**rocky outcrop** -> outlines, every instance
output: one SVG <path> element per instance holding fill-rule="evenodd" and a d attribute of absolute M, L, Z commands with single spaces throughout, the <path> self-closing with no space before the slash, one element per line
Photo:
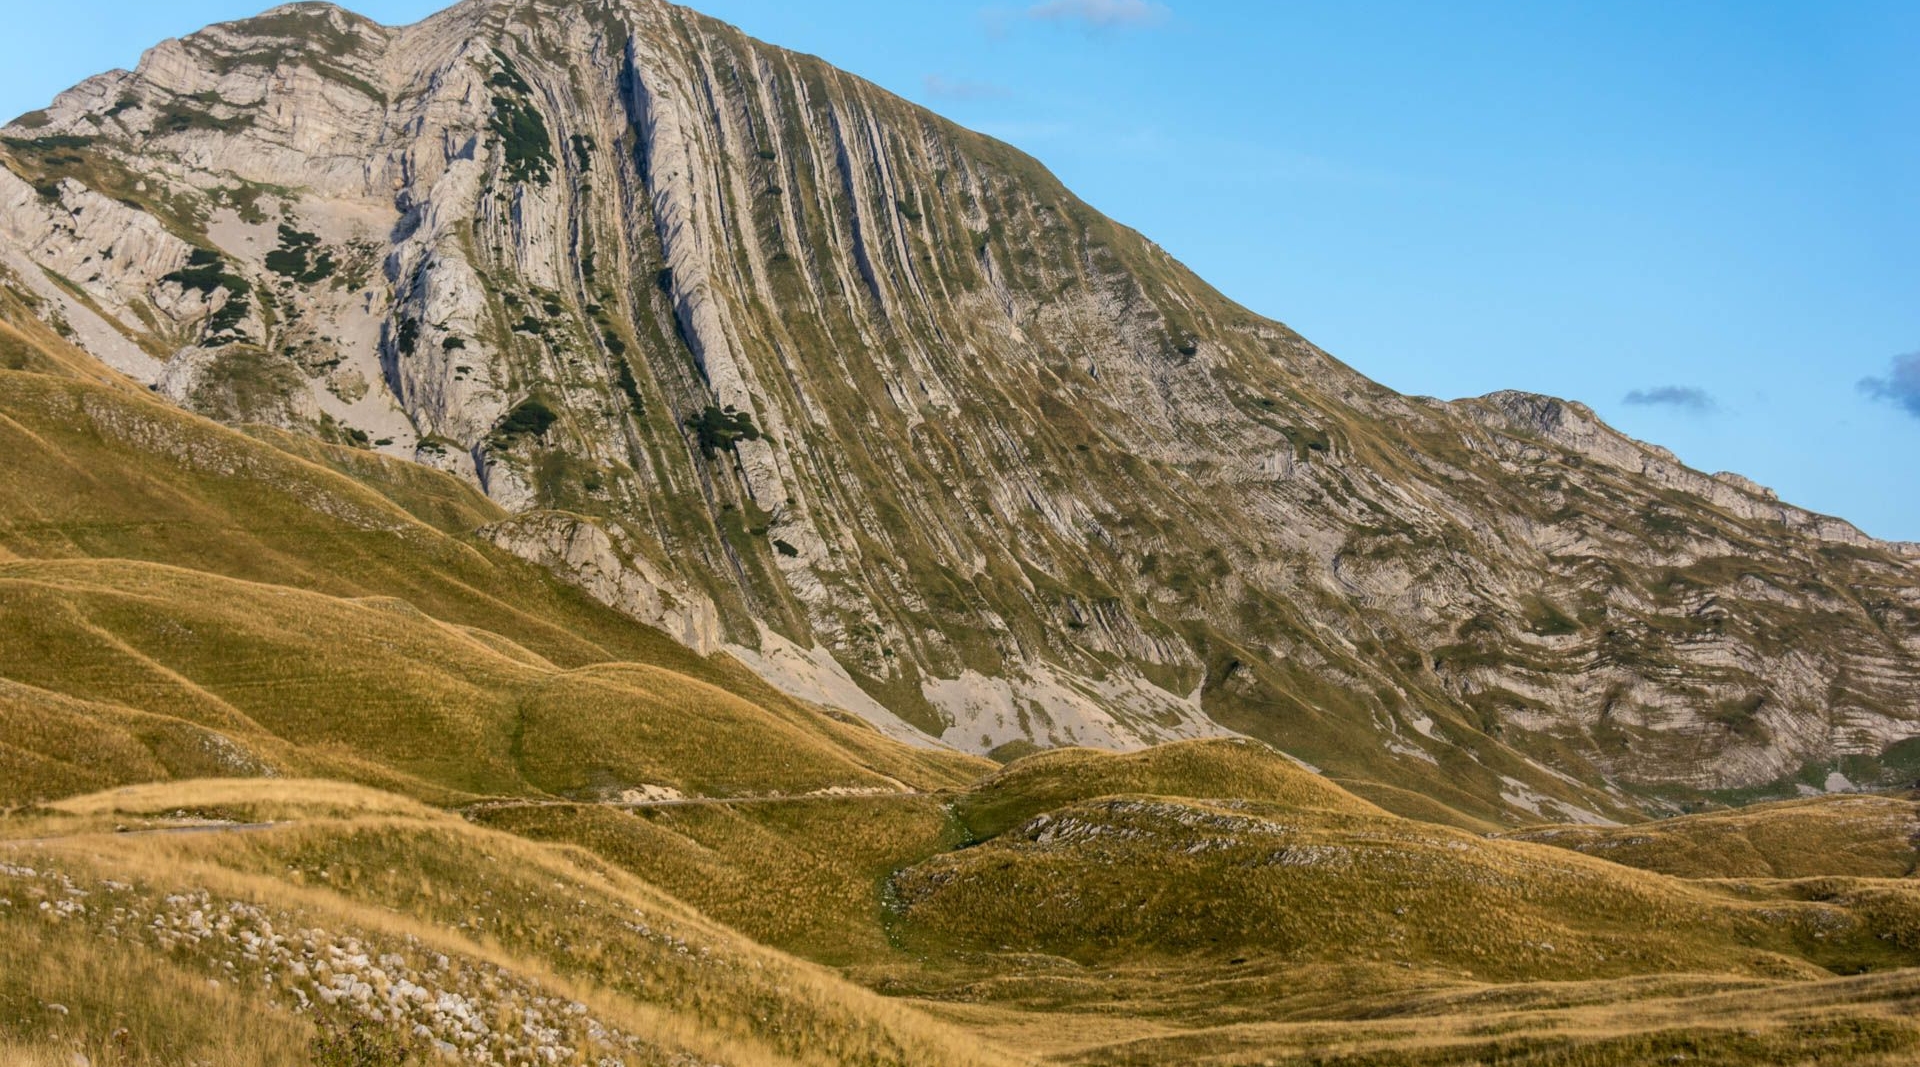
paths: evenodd
<path fill-rule="evenodd" d="M 710 600 L 685 588 L 643 558 L 625 535 L 590 518 L 553 512 L 531 512 L 479 530 L 480 536 L 506 551 L 550 569 L 600 602 L 661 631 L 704 656 L 719 649 L 722 634 L 717 613 Z"/>
<path fill-rule="evenodd" d="M 1577 455 L 1644 478 L 1655 485 L 1693 496 L 1749 522 L 1778 523 L 1816 540 L 1865 547 L 1909 549 L 1915 546 L 1882 544 L 1842 520 L 1816 514 L 1781 503 L 1777 493 L 1740 475 L 1724 472 L 1708 476 L 1684 466 L 1670 450 L 1626 437 L 1603 423 L 1588 406 L 1533 394 L 1508 391 L 1495 393 L 1461 407 L 1472 416 L 1484 418 L 1493 413 L 1504 416 L 1507 426 L 1523 433 L 1535 434 Z"/>

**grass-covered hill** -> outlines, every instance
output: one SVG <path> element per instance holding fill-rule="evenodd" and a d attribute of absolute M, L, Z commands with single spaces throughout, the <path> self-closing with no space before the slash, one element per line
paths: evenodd
<path fill-rule="evenodd" d="M 1095 967 L 1161 959 L 1269 958 L 1292 963 L 1367 961 L 1508 981 L 1549 973 L 1567 980 L 1696 971 L 1775 977 L 1816 974 L 1818 969 L 1891 969 L 1920 963 L 1901 935 L 1920 926 L 1920 894 L 1901 887 L 1887 915 L 1850 916 L 1844 907 L 1731 903 L 1722 894 L 1537 846 L 1497 842 L 1384 816 L 1334 816 L 1284 805 L 1245 801 L 1197 802 L 1142 796 L 1074 803 L 1040 815 L 978 847 L 947 854 L 901 872 L 893 881 L 907 944 L 985 951 L 1003 949 L 1052 955 Z"/>
<path fill-rule="evenodd" d="M 130 789 L 8 819 L 7 833 L 40 838 L 0 846 L 0 1063 L 214 1064 L 218 1067 L 436 1062 L 800 1065 L 1012 1065 L 1022 1061 L 806 963 L 752 943 L 584 851 L 537 845 L 399 798 L 333 782 L 194 783 Z M 142 833 L 154 816 L 199 832 Z M 273 828 L 219 832 L 220 820 L 279 824 Z"/>
<path fill-rule="evenodd" d="M 1531 843 L 1503 841 L 1385 813 L 1260 745 L 1206 741 L 1127 755 L 1067 751 L 1029 757 L 946 797 L 864 798 L 635 810 L 579 805 L 497 808 L 476 816 L 497 829 L 589 849 L 761 940 L 842 969 L 869 987 L 908 998 L 1003 1045 L 1071 1063 L 1643 1064 L 1679 1054 L 1708 1064 L 1898 1063 L 1920 1037 L 1907 1021 L 1920 991 L 1920 884 L 1898 878 L 1744 882 L 1659 875 Z"/>
<path fill-rule="evenodd" d="M 499 512 L 447 475 L 338 450 L 356 478 L 307 457 L 331 448 L 303 441 L 299 453 L 189 415 L 134 391 L 57 376 L 0 371 L 0 447 L 9 459 L 0 487 L 0 799 L 13 803 L 154 778 L 266 772 L 350 777 L 425 796 L 586 795 L 652 786 L 714 795 L 925 786 L 965 781 L 983 762 L 878 743 L 876 734 L 795 704 L 731 661 L 705 660 L 466 533 Z"/>
<path fill-rule="evenodd" d="M 1909 795 L 1836 795 L 1663 820 L 1659 823 L 1624 827 L 1542 827 L 1511 833 L 1509 837 L 1570 849 L 1621 864 L 1689 878 L 1816 878 L 1820 877 L 1913 878 L 1920 869 L 1920 797 Z"/>
<path fill-rule="evenodd" d="M 457 813 L 339 782 L 237 779 L 129 787 L 11 811 L 0 825 L 0 1012 L 11 1055 L 28 1064 L 66 1062 L 75 1048 L 101 1064 L 510 1061 L 530 1052 L 564 1062 L 776 1064 L 1361 1064 L 1378 1065 L 1903 1064 L 1919 1049 L 1920 894 L 1908 880 L 1694 881 L 1639 871 L 1543 846 L 1486 839 L 1387 815 L 1321 785 L 1282 757 L 1215 743 L 1134 757 L 1041 757 L 944 796 L 833 796 L 648 807 L 520 801 Z M 1057 806 L 977 842 L 964 814 L 1060 772 Z M 1264 783 L 1265 800 L 1194 800 L 1227 780 Z M 1110 781 L 1146 778 L 1164 794 L 1089 797 Z M 1214 754 L 1241 765 L 1224 779 L 1204 767 Z M 367 1059 L 327 1060 L 344 1046 Z"/>

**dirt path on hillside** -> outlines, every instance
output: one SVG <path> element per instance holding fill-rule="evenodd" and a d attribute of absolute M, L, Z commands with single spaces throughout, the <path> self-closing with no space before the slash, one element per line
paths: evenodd
<path fill-rule="evenodd" d="M 680 797 L 627 801 L 578 801 L 507 798 L 483 801 L 448 810 L 470 820 L 475 816 L 487 812 L 527 808 L 607 808 L 627 811 L 700 807 L 718 807 L 855 800 L 902 801 L 924 799 L 938 794 L 915 791 L 858 792 L 851 791 L 795 795 L 769 795 L 734 797 Z M 297 824 L 298 820 L 274 822 L 242 823 L 208 823 L 135 829 L 117 828 L 112 830 L 90 829 L 46 837 L 0 840 L 0 847 L 24 847 L 53 844 L 90 836 L 129 837 L 244 833 L 261 832 Z"/>
<path fill-rule="evenodd" d="M 465 816 L 492 811 L 526 808 L 607 808 L 621 810 L 643 810 L 694 807 L 715 807 L 806 802 L 821 802 L 855 800 L 875 800 L 898 801 L 924 799 L 938 794 L 916 791 L 887 791 L 874 793 L 858 792 L 752 796 L 720 798 L 708 797 L 684 797 L 629 801 L 582 801 L 519 799 L 508 799 L 484 801 L 453 810 Z"/>

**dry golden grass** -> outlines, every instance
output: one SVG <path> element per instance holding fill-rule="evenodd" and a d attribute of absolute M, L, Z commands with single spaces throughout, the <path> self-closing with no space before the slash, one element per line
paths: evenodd
<path fill-rule="evenodd" d="M 70 923 L 13 921 L 4 923 L 9 942 L 0 952 L 7 970 L 0 978 L 0 1017 L 14 1034 L 33 1035 L 40 1056 L 55 1056 L 61 1067 L 76 1067 L 75 1051 L 96 1065 L 217 1063 L 298 1065 L 309 1063 L 307 1026 L 283 1012 L 262 1011 L 261 998 L 171 961 L 158 952 L 136 951 Z"/>
<path fill-rule="evenodd" d="M 1128 831 L 1039 844 L 1029 824 L 930 864 L 973 863 L 987 869 L 940 889 L 965 893 L 963 935 L 1010 945 L 934 946 L 919 902 L 889 921 L 877 904 L 885 870 L 951 846 L 963 832 L 936 798 L 847 798 L 629 814 L 594 808 L 506 808 L 489 816 L 505 828 L 587 845 L 583 852 L 475 828 L 420 802 L 338 782 L 221 780 L 120 788 L 11 816 L 3 837 L 67 836 L 58 842 L 0 846 L 0 859 L 128 883 L 148 900 L 189 889 L 303 915 L 301 922 L 381 944 L 419 947 L 513 974 L 516 986 L 582 1002 L 605 1025 L 721 1063 L 988 1063 L 1022 1055 L 1081 1064 L 1635 1065 L 1645 1062 L 1895 1064 L 1915 1050 L 1920 973 L 1822 979 L 1808 956 L 1839 962 L 1860 934 L 1892 934 L 1891 952 L 1920 952 L 1911 886 L 1863 878 L 1699 886 L 1539 846 L 1492 841 L 1394 818 L 1282 775 L 1265 786 L 1308 803 L 1072 800 L 1044 825 L 1083 822 Z M 89 985 L 141 986 L 156 998 L 110 1007 L 116 1017 L 167 1021 L 219 960 L 109 952 L 126 973 L 108 978 L 87 970 L 99 932 L 73 926 L 24 938 L 15 925 L 0 940 L 19 948 L 3 972 L 26 977 L 2 1004 L 79 1001 Z M 1251 818 L 1284 826 L 1285 848 L 1377 848 L 1383 858 L 1284 897 L 1259 896 L 1263 874 L 1242 862 Z M 704 916 L 717 913 L 760 938 L 795 941 L 846 926 L 829 944 L 866 984 L 921 1000 L 911 1008 L 747 941 Z M 231 1032 L 149 1023 L 145 1062 L 232 1062 L 252 1021 Z M 1578 979 L 1581 922 L 1603 918 L 1625 971 L 1681 968 L 1671 975 L 1538 982 L 1545 973 Z M 112 835 L 110 826 L 170 825 L 182 816 L 289 824 L 263 832 L 169 836 Z M 18 1033 L 28 1056 L 103 1045 L 98 1025 L 59 1027 L 44 1018 Z M 1367 919 L 1428 930 L 1427 941 L 1374 940 L 1410 953 L 1409 966 L 1351 961 L 1368 955 Z M 1841 935 L 1826 943 L 1798 935 L 1770 949 L 1724 939 L 1761 911 L 1779 928 Z M 1297 918 L 1340 959 L 1279 952 L 1261 930 Z M 258 1062 L 300 1062 L 315 1034 L 307 1023 L 267 1042 Z M 1022 945 L 1086 933 L 1099 914 L 1135 944 Z M 1446 954 L 1477 947 L 1516 954 L 1464 978 Z M 1545 922 L 1568 948 L 1549 960 L 1517 952 Z M 1164 808 L 1178 810 L 1173 851 L 1207 861 L 1190 867 L 1154 846 Z M 1425 894 L 1435 913 L 1394 917 L 1393 893 Z M 1022 851 L 1072 862 L 1031 881 Z M 1130 762 L 1179 768 L 1205 745 Z M 1192 930 L 1228 937 L 1246 959 L 1190 940 Z M 39 973 L 46 953 L 75 961 L 78 977 Z M 982 796 L 1006 803 L 1015 774 L 982 785 Z M 1100 883 L 1119 883 L 1124 907 L 1105 909 Z M 644 882 L 707 893 L 684 904 Z M 1445 860 L 1408 879 L 1407 854 Z M 1169 776 L 1160 787 L 1192 791 L 1203 778 Z M 1806 918 L 1856 916 L 1853 933 Z M 637 921 L 658 939 L 634 938 L 621 922 Z M 1775 977 L 1738 954 L 1762 953 Z"/>
<path fill-rule="evenodd" d="M 1139 798 L 1082 803 L 1045 814 L 977 848 L 938 857 L 895 878 L 904 921 L 895 931 L 906 944 L 938 949 L 1034 951 L 1100 965 L 1173 956 L 1270 955 L 1292 961 L 1373 960 L 1511 981 L 1546 975 L 1589 978 L 1692 971 L 1786 977 L 1818 974 L 1825 968 L 1882 969 L 1920 964 L 1920 955 L 1905 946 L 1913 898 L 1899 893 L 1857 908 L 1841 893 L 1747 904 L 1720 891 L 1540 846 L 1498 841 L 1383 815 L 1332 813 L 1242 802 L 1224 805 Z"/>
<path fill-rule="evenodd" d="M 1913 972 L 1804 982 L 1738 980 L 1709 976 L 1495 985 L 1376 971 L 1361 967 L 1310 965 L 1239 983 L 1216 972 L 1103 971 L 1081 976 L 1082 997 L 1035 981 L 1022 987 L 976 985 L 967 999 L 921 1002 L 941 1018 L 1055 1063 L 1153 1065 L 1365 1064 L 1380 1067 L 1509 1067 L 1634 1067 L 1670 1063 L 1771 1067 L 1778 1064 L 1910 1065 L 1920 1047 L 1920 979 Z M 1118 994 L 1099 998 L 1095 985 Z"/>
<path fill-rule="evenodd" d="M 1913 876 L 1920 865 L 1920 801 L 1911 796 L 1837 795 L 1664 820 L 1656 823 L 1616 828 L 1556 826 L 1513 832 L 1508 837 L 1566 848 L 1619 863 L 1688 878 L 1809 878 L 1827 876 L 1902 878 Z"/>
<path fill-rule="evenodd" d="M 650 784 L 765 792 L 900 782 L 919 785 L 963 783 L 987 766 L 984 761 L 911 749 L 787 699 L 728 659 L 706 660 L 597 604 L 526 563 L 440 529 L 498 513 L 468 488 L 439 473 L 313 445 L 292 452 L 172 409 L 148 397 L 52 377 L 0 371 L 0 448 L 10 459 L 0 484 L 0 631 L 0 678 L 16 683 L 0 701 L 0 804 L 57 796 L 153 777 L 279 771 L 351 778 L 438 799 Z M 669 722 L 701 717 L 712 736 L 708 762 L 681 762 L 670 781 L 641 781 L 665 766 L 637 747 L 599 742 L 641 726 L 654 744 L 684 737 Z M 621 711 L 621 730 L 563 714 L 543 694 Z M 575 743 L 594 744 L 605 764 L 585 767 L 555 751 Z M 522 720 L 538 720 L 567 736 L 551 744 Z M 758 761 L 743 756 L 783 752 L 779 765 Z M 65 757 L 98 750 L 97 763 Z"/>
<path fill-rule="evenodd" d="M 883 899 L 885 884 L 894 871 L 958 845 L 965 836 L 937 797 L 849 797 L 835 799 L 625 811 L 596 807 L 503 808 L 476 816 L 482 823 L 538 840 L 578 844 L 699 908 L 701 912 L 761 941 L 820 963 L 841 966 L 898 958 L 887 931 Z"/>
<path fill-rule="evenodd" d="M 698 795 L 748 795 L 945 782 L 970 760 L 931 757 L 776 699 L 761 704 L 679 672 L 635 663 L 562 670 L 496 636 L 486 642 L 392 600 L 344 599 L 124 560 L 0 563 L 0 676 L 0 761 L 18 769 L 0 788 L 0 802 L 47 798 L 124 782 L 190 774 L 257 774 L 265 769 L 363 780 L 433 796 L 584 795 L 651 783 Z"/>
<path fill-rule="evenodd" d="M 1079 801 L 1124 794 L 1210 799 L 1239 799 L 1271 802 L 1305 810 L 1385 815 L 1381 809 L 1305 769 L 1270 747 L 1255 741 L 1236 739 L 1174 743 L 1127 755 L 1086 749 L 1057 750 L 1023 758 L 981 782 L 960 804 L 959 815 L 980 838 L 990 837 L 1032 816 Z"/>
<path fill-rule="evenodd" d="M 1 848 L 0 907 L 1 1006 L 27 1017 L 20 1034 L 33 1042 L 111 1036 L 110 1024 L 132 1028 L 138 1041 L 173 1041 L 162 1057 L 217 1045 L 207 1034 L 250 1034 L 262 1026 L 207 1012 L 200 1028 L 179 1026 L 177 1016 L 202 1011 L 195 986 L 215 976 L 241 1000 L 234 1010 L 290 1026 L 297 1051 L 308 1018 L 261 1009 L 293 984 L 283 971 L 273 987 L 217 937 L 161 949 L 112 908 L 146 907 L 142 920 L 170 896 L 208 894 L 197 906 L 212 917 L 235 904 L 275 913 L 279 930 L 319 928 L 382 952 L 468 961 L 448 973 L 511 974 L 503 996 L 518 1005 L 542 996 L 585 1005 L 593 1020 L 662 1048 L 691 1050 L 705 1061 L 732 1064 L 1011 1064 L 1012 1060 L 904 1005 L 869 994 L 826 972 L 746 941 L 644 884 L 581 853 L 487 831 L 405 801 L 319 783 L 275 783 L 261 796 L 222 782 L 202 790 L 194 783 L 88 799 L 65 809 L 70 815 L 239 807 L 301 818 L 295 825 L 248 833 L 167 836 L 91 835 Z M 122 967 L 180 973 L 101 982 L 87 968 L 116 959 Z M 70 900 L 89 909 L 52 918 L 28 905 L 36 891 L 46 900 Z M 108 986 L 128 987 L 122 999 L 101 1002 Z M 48 871 L 89 895 L 71 896 Z M 69 1009 L 56 1015 L 43 1008 L 51 1001 Z"/>

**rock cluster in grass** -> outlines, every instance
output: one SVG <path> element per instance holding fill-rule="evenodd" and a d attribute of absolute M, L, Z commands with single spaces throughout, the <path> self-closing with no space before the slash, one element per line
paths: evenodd
<path fill-rule="evenodd" d="M 210 986 L 230 986 L 298 1016 L 356 1019 L 386 1027 L 445 1058 L 480 1064 L 667 1064 L 673 1067 L 704 1067 L 704 1060 L 656 1044 L 599 1018 L 584 1003 L 550 992 L 537 983 L 486 961 L 437 951 L 412 936 L 395 937 L 319 927 L 300 914 L 195 889 L 161 894 L 117 880 L 80 881 L 56 869 L 0 862 L 0 909 L 27 909 L 45 923 L 79 923 L 110 944 L 153 950 L 206 975 Z M 644 925 L 634 924 L 635 933 L 652 934 Z"/>

